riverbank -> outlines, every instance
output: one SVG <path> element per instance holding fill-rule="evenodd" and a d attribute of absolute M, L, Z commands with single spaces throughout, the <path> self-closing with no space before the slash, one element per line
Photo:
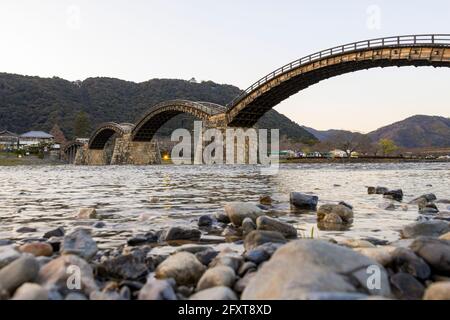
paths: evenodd
<path fill-rule="evenodd" d="M 376 164 L 381 163 L 450 163 L 450 159 L 438 159 L 402 158 L 294 158 L 290 159 L 280 159 L 280 163 L 290 164 L 291 163 L 302 163 L 306 164 L 311 163 L 320 163 L 341 164 L 345 164 L 372 163 Z"/>
<path fill-rule="evenodd" d="M 15 154 L 11 153 L 0 152 L 0 166 L 37 166 L 56 165 L 60 165 L 65 163 L 61 160 L 49 158 L 39 158 L 38 156 L 32 155 L 19 157 Z"/>
<path fill-rule="evenodd" d="M 368 187 L 366 197 L 379 197 L 391 201 L 392 215 L 402 211 L 405 206 L 414 207 L 419 214 L 418 221 L 404 226 L 399 231 L 400 240 L 390 241 L 375 238 L 336 240 L 332 238 L 320 240 L 315 232 L 302 233 L 289 222 L 273 213 L 275 202 L 269 195 L 260 195 L 258 203 L 244 202 L 231 202 L 224 205 L 223 212 L 199 216 L 196 220 L 196 227 L 182 226 L 171 226 L 161 229 L 149 228 L 146 232 L 134 234 L 114 248 L 103 250 L 92 236 L 93 231 L 105 228 L 106 217 L 93 208 L 81 208 L 72 218 L 78 226 L 72 230 L 67 230 L 62 226 L 42 231 L 31 222 L 14 230 L 19 234 L 29 234 L 28 238 L 17 240 L 1 240 L 0 245 L 0 290 L 2 298 L 41 300 L 45 299 L 60 300 L 186 300 L 288 299 L 339 300 L 398 299 L 417 300 L 450 299 L 450 199 L 437 199 L 434 194 L 425 194 L 405 203 L 403 191 L 380 187 Z M 319 207 L 319 197 L 309 194 L 292 192 L 289 201 L 293 211 L 298 215 L 315 214 L 318 229 L 344 230 L 358 220 L 358 209 L 345 202 L 322 203 Z M 153 197 L 150 202 L 157 203 L 161 200 Z"/>

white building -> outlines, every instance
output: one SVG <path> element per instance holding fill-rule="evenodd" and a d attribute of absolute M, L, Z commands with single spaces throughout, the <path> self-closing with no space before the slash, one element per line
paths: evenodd
<path fill-rule="evenodd" d="M 19 145 L 22 146 L 35 146 L 40 144 L 41 143 L 51 143 L 54 141 L 54 137 L 51 135 L 42 131 L 30 131 L 28 132 L 23 134 L 19 136 Z"/>

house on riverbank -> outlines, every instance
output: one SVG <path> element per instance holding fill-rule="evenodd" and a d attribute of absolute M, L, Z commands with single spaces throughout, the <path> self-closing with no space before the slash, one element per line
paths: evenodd
<path fill-rule="evenodd" d="M 19 136 L 16 134 L 7 130 L 2 130 L 4 131 L 0 131 L 0 151 L 3 150 L 10 150 L 17 149 L 19 141 Z"/>
<path fill-rule="evenodd" d="M 42 131 L 30 131 L 28 132 L 23 134 L 19 136 L 19 145 L 22 146 L 36 146 L 42 143 L 53 143 L 54 139 L 53 135 L 47 133 Z"/>

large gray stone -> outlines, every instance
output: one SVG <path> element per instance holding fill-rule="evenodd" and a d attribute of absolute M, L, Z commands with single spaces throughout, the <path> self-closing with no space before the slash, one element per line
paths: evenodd
<path fill-rule="evenodd" d="M 260 216 L 256 221 L 257 229 L 260 230 L 271 231 L 275 231 L 280 233 L 287 238 L 296 238 L 297 236 L 297 230 L 293 225 L 278 220 L 267 216 Z"/>
<path fill-rule="evenodd" d="M 61 249 L 62 254 L 74 254 L 79 256 L 84 259 L 88 260 L 95 256 L 97 252 L 97 246 L 96 242 L 92 239 L 90 231 L 85 229 L 78 229 L 64 237 Z"/>
<path fill-rule="evenodd" d="M 419 237 L 420 236 L 434 237 L 438 237 L 450 231 L 449 223 L 445 221 L 435 220 L 431 220 L 433 221 L 418 222 L 405 226 L 401 231 L 402 237 L 406 239 Z"/>
<path fill-rule="evenodd" d="M 224 208 L 225 212 L 232 223 L 236 226 L 241 226 L 245 218 L 250 218 L 255 222 L 258 217 L 264 214 L 263 210 L 262 210 L 257 206 L 255 204 L 242 202 L 234 202 L 225 204 Z"/>
<path fill-rule="evenodd" d="M 33 282 L 36 278 L 38 274 L 39 270 L 39 264 L 35 257 L 27 254 L 15 260 L 0 270 L 0 291 L 5 290 L 11 295 L 18 287 L 27 282 Z"/>
<path fill-rule="evenodd" d="M 319 240 L 298 240 L 290 243 L 277 250 L 270 260 L 262 266 L 243 292 L 242 299 L 251 300 L 307 299 L 310 294 L 319 292 L 360 293 L 374 295 L 391 296 L 390 288 L 387 273 L 383 267 L 372 260 L 350 249 Z M 369 289 L 368 285 L 372 283 L 373 270 L 379 271 L 380 288 Z"/>
<path fill-rule="evenodd" d="M 196 284 L 206 269 L 204 265 L 196 258 L 194 254 L 186 252 L 178 252 L 165 260 L 160 264 L 158 266 L 155 274 L 157 279 L 162 279 L 173 278 L 178 285 L 191 285 Z"/>

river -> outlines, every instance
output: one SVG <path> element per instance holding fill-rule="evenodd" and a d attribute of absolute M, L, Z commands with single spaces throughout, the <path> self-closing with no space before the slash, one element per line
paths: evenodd
<path fill-rule="evenodd" d="M 312 236 L 316 238 L 333 238 L 337 240 L 370 237 L 391 241 L 398 239 L 401 227 L 416 220 L 419 216 L 417 206 L 407 204 L 414 198 L 426 193 L 435 193 L 439 199 L 450 199 L 450 163 L 387 163 L 379 164 L 282 164 L 277 175 L 270 176 L 262 175 L 259 167 L 250 166 L 119 166 L 90 167 L 72 166 L 28 166 L 0 167 L 0 239 L 16 240 L 41 237 L 44 232 L 54 227 L 63 226 L 68 230 L 82 225 L 90 228 L 93 222 L 76 220 L 75 216 L 80 207 L 95 207 L 104 220 L 105 228 L 93 228 L 93 234 L 101 247 L 108 248 L 123 244 L 133 234 L 162 229 L 175 225 L 195 227 L 199 216 L 223 211 L 223 204 L 230 201 L 243 201 L 258 202 L 260 195 L 270 195 L 276 202 L 270 209 L 271 214 L 296 225 L 300 236 Z M 344 201 L 354 206 L 355 217 L 353 225 L 346 231 L 318 230 L 315 213 L 298 211 L 290 208 L 289 195 L 290 191 L 309 192 L 319 196 L 319 204 Z M 401 188 L 405 194 L 404 203 L 396 203 L 397 209 L 391 212 L 382 208 L 388 201 L 379 195 L 368 195 L 366 186 L 385 186 L 392 189 Z M 25 226 L 36 228 L 37 232 L 17 233 L 16 228 Z M 438 204 L 441 210 L 449 210 L 448 205 Z M 204 234 L 206 239 L 215 237 Z"/>

